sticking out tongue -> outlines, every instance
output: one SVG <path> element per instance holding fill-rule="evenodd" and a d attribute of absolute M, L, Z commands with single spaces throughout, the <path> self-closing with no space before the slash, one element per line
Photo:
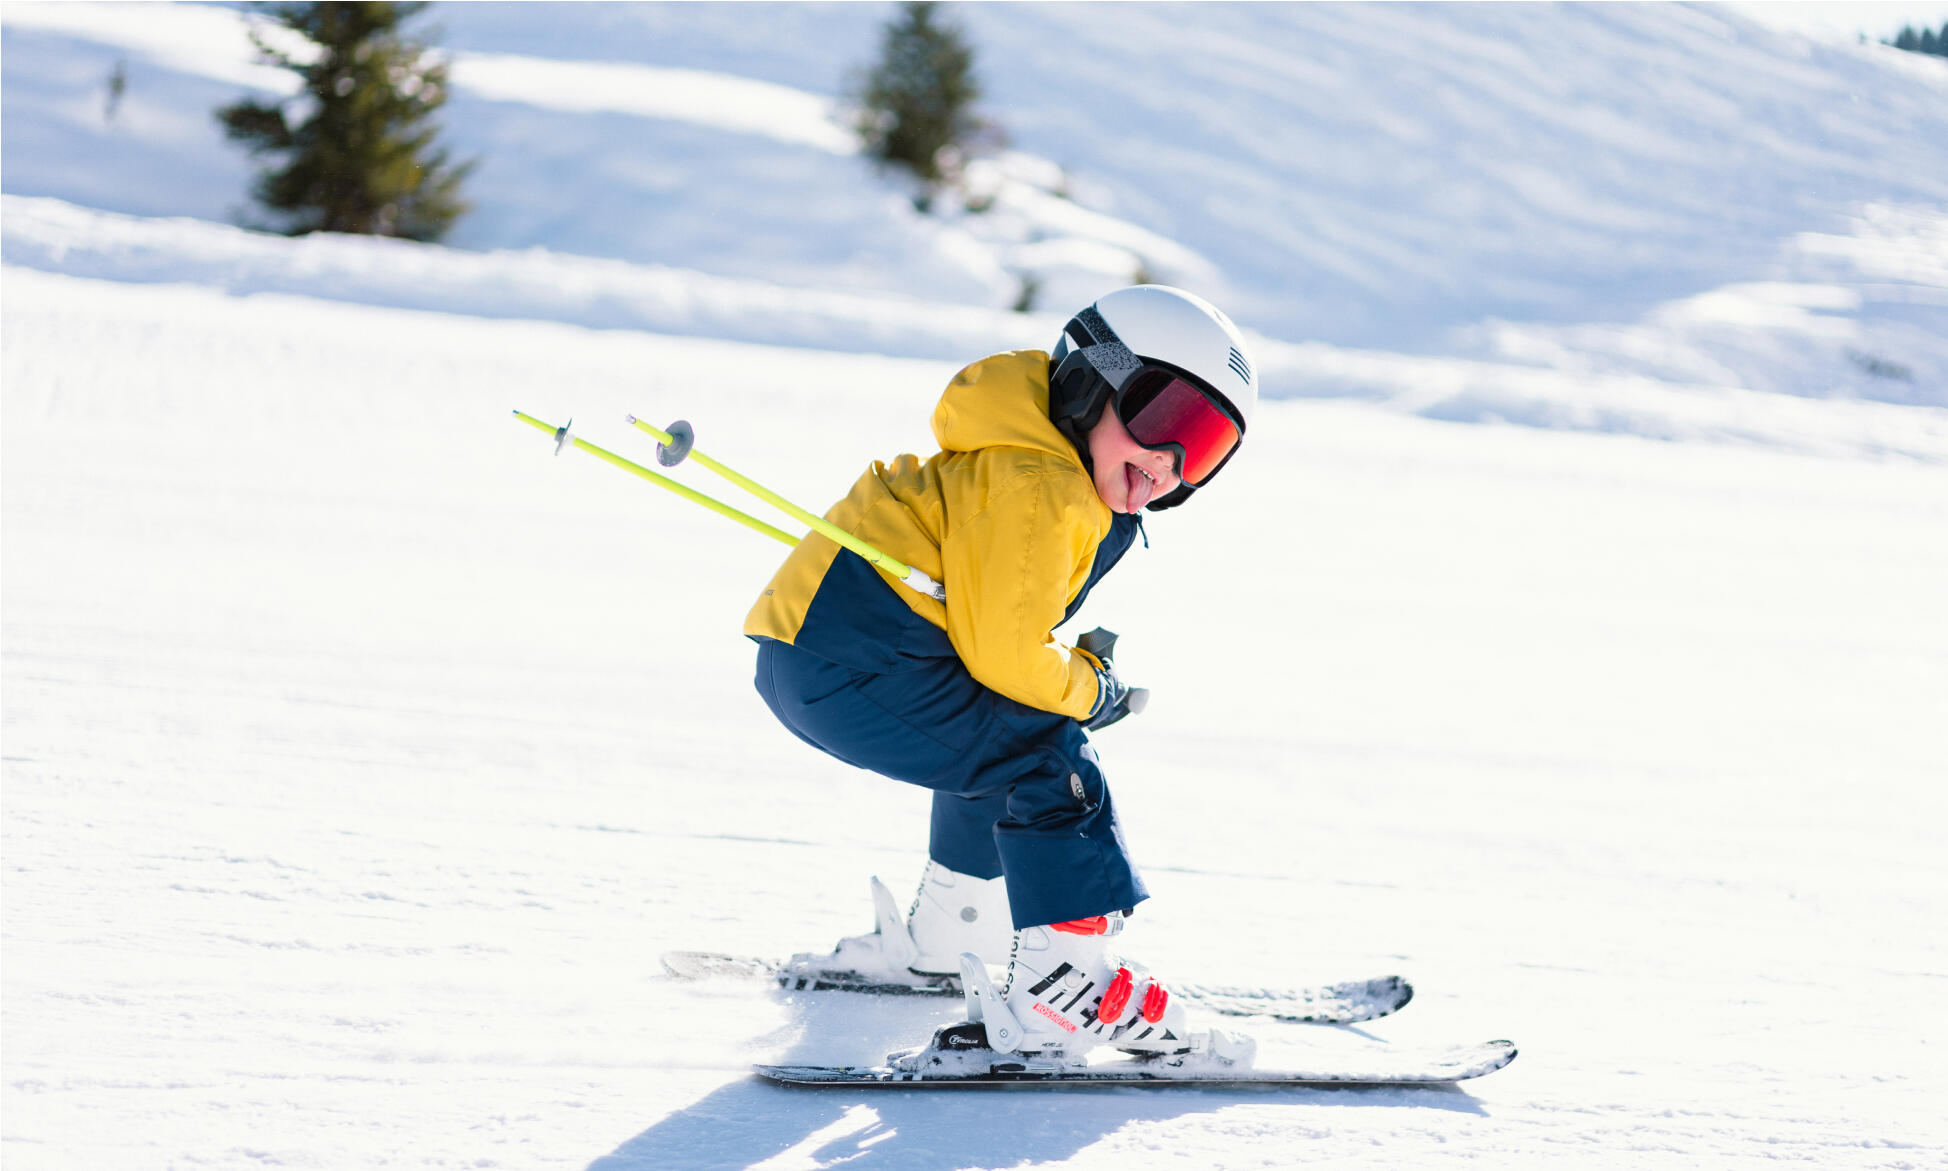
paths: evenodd
<path fill-rule="evenodd" d="M 1128 486 L 1127 499 L 1127 511 L 1133 515 L 1148 503 L 1155 486 L 1153 482 L 1133 465 L 1126 464 L 1126 477 Z"/>

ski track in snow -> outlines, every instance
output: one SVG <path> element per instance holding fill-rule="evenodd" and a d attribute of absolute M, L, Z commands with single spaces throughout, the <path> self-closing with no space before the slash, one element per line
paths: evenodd
<path fill-rule="evenodd" d="M 250 64 L 239 18 L 213 7 L 7 5 L 0 305 L 0 787 L 2 1162 L 10 1170 L 185 1167 L 1002 1168 L 1518 1166 L 1909 1169 L 1948 1163 L 1936 1021 L 1948 1018 L 1948 869 L 1939 858 L 1948 752 L 1948 251 L 1938 139 L 1948 72 L 1868 46 L 1797 41 L 1712 7 L 1223 7 L 1192 31 L 1166 6 L 1122 10 L 1119 62 L 1062 49 L 1100 9 L 971 5 L 1020 149 L 992 163 L 993 212 L 922 218 L 836 135 L 832 67 L 881 16 L 872 6 L 582 8 L 571 22 L 506 5 L 450 9 L 457 117 L 501 154 L 466 248 L 261 236 L 223 225 L 249 174 L 206 111 L 283 78 Z M 791 1092 L 748 1077 L 752 1061 L 876 1061 L 954 1016 L 956 1007 L 668 981 L 656 958 L 670 948 L 788 954 L 867 927 L 869 873 L 904 893 L 924 864 L 925 795 L 815 756 L 775 725 L 752 690 L 741 616 L 782 550 L 513 422 L 516 407 L 640 460 L 653 448 L 623 417 L 692 420 L 704 451 L 817 508 L 874 459 L 930 447 L 926 416 L 961 360 L 1050 339 L 1056 318 L 1008 313 L 1019 265 L 1045 266 L 1052 303 L 1115 282 L 1135 257 L 1253 305 L 1269 384 L 1249 452 L 1099 588 L 1081 622 L 1123 632 L 1119 662 L 1157 701 L 1098 740 L 1151 890 L 1129 945 L 1166 978 L 1246 984 L 1405 973 L 1418 993 L 1401 1015 L 1343 1030 L 1249 1024 L 1267 1055 L 1512 1037 L 1517 1062 L 1461 1089 Z M 1132 94 L 1119 134 L 1085 134 L 1074 98 L 1191 46 L 1190 84 Z M 111 125 L 99 84 L 124 59 L 131 91 Z"/>

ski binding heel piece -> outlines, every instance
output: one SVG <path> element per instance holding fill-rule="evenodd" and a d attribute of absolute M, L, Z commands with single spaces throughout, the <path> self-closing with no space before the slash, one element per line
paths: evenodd
<path fill-rule="evenodd" d="M 984 962 L 970 951 L 961 955 L 962 979 L 969 1021 L 984 1026 L 987 1043 L 992 1050 L 999 1052 L 1019 1052 L 1025 1039 L 1025 1031 L 1003 996 L 994 987 Z"/>
<path fill-rule="evenodd" d="M 881 939 L 882 954 L 886 967 L 894 972 L 905 971 L 917 957 L 917 950 L 907 926 L 906 917 L 898 908 L 891 892 L 878 877 L 871 878 L 871 891 L 875 909 L 877 931 Z"/>
<path fill-rule="evenodd" d="M 968 1021 L 938 1028 L 927 1046 L 888 1054 L 886 1069 L 899 1079 L 931 1079 L 987 1076 L 996 1071 L 999 1054 L 990 1046 L 985 1026 L 977 1021 Z"/>
<path fill-rule="evenodd" d="M 915 974 L 910 967 L 919 952 L 889 889 L 876 876 L 870 881 L 876 926 L 871 933 L 841 939 L 830 954 L 800 953 L 775 968 L 778 985 L 789 990 L 845 989 L 886 993 L 950 994 L 957 990 L 951 976 Z"/>

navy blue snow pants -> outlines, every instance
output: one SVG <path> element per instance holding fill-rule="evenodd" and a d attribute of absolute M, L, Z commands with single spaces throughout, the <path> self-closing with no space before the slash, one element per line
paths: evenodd
<path fill-rule="evenodd" d="M 800 738 L 843 762 L 933 791 L 930 858 L 954 871 L 985 879 L 1004 875 L 1015 927 L 1045 925 L 1132 908 L 1148 894 L 1129 859 L 1104 777 L 1081 726 L 1072 718 L 1023 705 L 983 686 L 953 657 L 907 659 L 913 669 L 881 674 L 844 667 L 782 642 L 761 638 L 757 657 L 756 688 L 779 720 Z"/>

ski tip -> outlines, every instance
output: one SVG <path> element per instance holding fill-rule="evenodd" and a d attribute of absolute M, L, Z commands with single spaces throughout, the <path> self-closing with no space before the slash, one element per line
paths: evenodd
<path fill-rule="evenodd" d="M 1467 1080 L 1500 1070 L 1512 1062 L 1520 1051 L 1512 1041 L 1504 1039 L 1485 1042 L 1474 1048 L 1485 1056 L 1471 1068 L 1457 1076 L 1456 1080 Z"/>

